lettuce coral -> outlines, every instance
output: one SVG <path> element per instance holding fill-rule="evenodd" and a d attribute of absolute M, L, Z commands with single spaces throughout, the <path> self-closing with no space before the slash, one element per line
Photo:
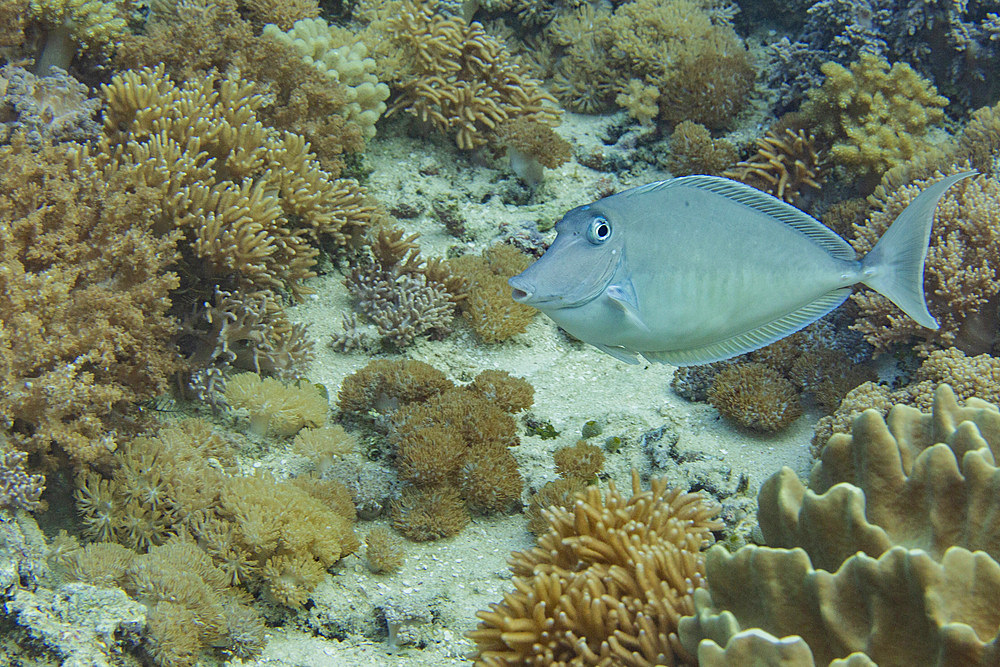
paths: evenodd
<path fill-rule="evenodd" d="M 834 434 L 824 448 L 806 486 L 786 467 L 763 484 L 758 499 L 761 528 L 768 546 L 747 546 L 732 554 L 717 546 L 706 555 L 707 591 L 696 594 L 697 615 L 680 620 L 680 641 L 703 658 L 751 633 L 766 640 L 760 650 L 794 642 L 804 646 L 802 666 L 854 659 L 850 664 L 909 665 L 990 665 L 1000 657 L 1000 595 L 1000 525 L 997 521 L 996 454 L 1000 440 L 1000 412 L 995 406 L 971 397 L 962 408 L 947 384 L 936 387 L 931 414 L 906 406 L 894 406 L 886 419 L 871 409 L 854 421 L 851 434 Z"/>

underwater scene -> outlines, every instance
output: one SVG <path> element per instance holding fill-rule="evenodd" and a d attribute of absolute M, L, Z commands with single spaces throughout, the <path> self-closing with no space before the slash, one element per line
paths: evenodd
<path fill-rule="evenodd" d="M 0 0 L 0 667 L 449 666 L 454 665 L 1000 667 L 1000 0 Z"/>

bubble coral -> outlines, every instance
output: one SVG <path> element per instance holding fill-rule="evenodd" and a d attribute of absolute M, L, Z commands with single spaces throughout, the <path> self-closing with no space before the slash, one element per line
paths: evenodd
<path fill-rule="evenodd" d="M 476 665 L 495 666 L 540 662 L 547 664 L 623 664 L 643 666 L 671 664 L 692 658 L 680 645 L 676 635 L 678 618 L 692 612 L 691 592 L 704 585 L 702 549 L 713 542 L 718 506 L 702 495 L 668 488 L 665 479 L 652 480 L 650 490 L 642 490 L 637 471 L 632 472 L 632 496 L 623 496 L 611 482 L 606 493 L 592 487 L 578 494 L 571 510 L 555 507 L 545 515 L 550 526 L 530 551 L 513 553 L 510 560 L 514 590 L 505 594 L 503 602 L 491 604 L 490 610 L 477 612 L 481 623 L 468 635 L 477 645 Z"/>

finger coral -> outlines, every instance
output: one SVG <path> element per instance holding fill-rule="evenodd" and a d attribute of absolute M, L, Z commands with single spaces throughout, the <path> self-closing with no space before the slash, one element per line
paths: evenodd
<path fill-rule="evenodd" d="M 806 135 L 802 128 L 795 131 L 786 127 L 783 133 L 777 133 L 772 129 L 757 141 L 758 152 L 748 160 L 742 161 L 721 175 L 739 180 L 771 194 L 784 201 L 797 205 L 808 192 L 807 188 L 818 191 L 822 187 L 824 164 L 813 135 Z"/>
<path fill-rule="evenodd" d="M 821 68 L 826 78 L 820 87 L 811 91 L 801 113 L 817 122 L 818 133 L 833 143 L 830 153 L 831 161 L 848 167 L 859 176 L 875 180 L 888 169 L 910 158 L 927 146 L 927 132 L 944 119 L 943 109 L 949 101 L 939 94 L 931 82 L 923 78 L 904 62 L 891 63 L 871 53 L 862 53 L 858 60 L 847 67 L 832 62 L 824 64 Z"/>
<path fill-rule="evenodd" d="M 557 664 L 617 664 L 643 666 L 676 664 L 692 657 L 679 644 L 676 632 L 678 617 L 692 612 L 691 593 L 705 584 L 702 549 L 712 543 L 718 506 L 703 495 L 668 488 L 665 479 L 652 480 L 650 490 L 642 490 L 637 472 L 633 471 L 631 496 L 620 493 L 612 482 L 605 493 L 594 487 L 578 494 L 571 510 L 555 507 L 545 515 L 550 526 L 530 551 L 513 553 L 510 560 L 514 590 L 504 595 L 504 600 L 477 614 L 481 623 L 468 635 L 477 645 L 476 665 L 499 666 L 532 663 Z"/>
<path fill-rule="evenodd" d="M 930 415 L 908 406 L 895 406 L 886 419 L 871 409 L 856 419 L 850 434 L 833 435 L 823 450 L 806 486 L 786 467 L 763 484 L 758 499 L 761 528 L 768 547 L 747 546 L 732 554 L 714 547 L 705 558 L 709 594 L 696 597 L 697 615 L 681 621 L 680 636 L 685 646 L 703 652 L 706 637 L 722 645 L 748 632 L 767 632 L 774 638 L 800 637 L 819 665 L 860 653 L 878 665 L 989 665 L 999 658 L 1000 525 L 996 518 L 996 454 L 1000 441 L 1000 410 L 974 397 L 959 406 L 950 387 L 939 385 Z"/>
<path fill-rule="evenodd" d="M 291 134 L 277 135 L 256 118 L 266 99 L 253 83 L 231 76 L 203 75 L 179 85 L 170 80 L 161 64 L 158 68 L 124 72 L 102 89 L 108 106 L 97 158 L 107 168 L 133 164 L 143 184 L 155 189 L 163 201 L 157 212 L 157 225 L 164 230 L 180 229 L 185 240 L 181 247 L 186 272 L 213 283 L 226 278 L 247 291 L 270 289 L 303 293 L 301 282 L 312 275 L 320 241 L 324 239 L 343 246 L 354 231 L 367 226 L 374 208 L 356 181 L 332 178 L 320 168 L 303 137 Z"/>
<path fill-rule="evenodd" d="M 448 17 L 436 10 L 434 3 L 405 0 L 398 15 L 389 20 L 385 28 L 390 38 L 405 54 L 401 59 L 403 70 L 396 74 L 396 92 L 388 114 L 404 110 L 453 138 L 459 149 L 470 150 L 486 144 L 504 121 L 522 117 L 554 125 L 560 112 L 554 105 L 555 101 L 507 51 L 501 42 L 489 35 L 478 22 L 467 24 L 458 17 Z"/>
<path fill-rule="evenodd" d="M 47 456 L 55 446 L 77 464 L 107 459 L 117 446 L 116 419 L 132 404 L 162 394 L 178 364 L 169 340 L 177 325 L 167 314 L 170 293 L 178 284 L 178 277 L 168 270 L 175 256 L 176 234 L 155 234 L 156 194 L 148 188 L 136 187 L 137 174 L 128 168 L 104 175 L 91 158 L 76 156 L 70 144 L 32 148 L 19 136 L 11 144 L 0 147 L 0 298 L 0 424 L 18 448 Z"/>

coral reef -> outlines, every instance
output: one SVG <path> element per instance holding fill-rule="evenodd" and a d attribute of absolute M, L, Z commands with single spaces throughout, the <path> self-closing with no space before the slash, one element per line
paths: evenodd
<path fill-rule="evenodd" d="M 453 137 L 458 149 L 469 150 L 488 144 L 501 124 L 512 119 L 525 118 L 552 125 L 558 121 L 559 113 L 554 100 L 507 51 L 503 44 L 488 34 L 478 22 L 467 24 L 459 18 L 447 16 L 437 11 L 433 3 L 404 0 L 398 15 L 388 20 L 384 28 L 393 44 L 402 51 L 401 68 L 394 76 L 395 91 L 389 114 L 404 110 L 443 133 Z"/>
<path fill-rule="evenodd" d="M 321 18 L 309 18 L 296 21 L 290 30 L 285 32 L 273 23 L 264 27 L 263 35 L 295 49 L 305 62 L 345 88 L 346 104 L 340 113 L 347 121 L 356 123 L 367 140 L 375 135 L 375 123 L 386 110 L 385 100 L 390 96 L 389 86 L 379 82 L 374 73 L 375 61 L 367 56 L 367 48 L 363 42 L 336 43 L 344 38 Z"/>
<path fill-rule="evenodd" d="M 497 244 L 484 251 L 482 256 L 467 255 L 447 261 L 447 265 L 454 274 L 465 279 L 468 284 L 468 295 L 460 304 L 463 314 L 483 342 L 492 343 L 503 341 L 524 331 L 537 313 L 535 309 L 516 302 L 511 297 L 508 279 L 526 269 L 532 263 L 532 258 L 515 247 L 504 244 Z"/>
<path fill-rule="evenodd" d="M 129 167 L 103 173 L 92 158 L 73 154 L 76 149 L 69 144 L 31 148 L 20 134 L 8 145 L 0 146 L 0 268 L 0 417 L 0 426 L 19 449 L 48 457 L 61 450 L 75 465 L 108 458 L 130 427 L 122 418 L 130 406 L 163 393 L 178 364 L 169 339 L 177 326 L 167 314 L 170 291 L 179 285 L 177 276 L 166 269 L 173 263 L 176 233 L 155 234 L 155 214 L 160 205 L 158 193 L 141 185 L 140 174 Z"/>
<path fill-rule="evenodd" d="M 358 308 L 374 325 L 381 341 L 397 348 L 404 347 L 423 335 L 441 338 L 449 333 L 456 306 L 465 296 L 465 280 L 454 275 L 447 265 L 435 259 L 426 262 L 421 258 L 416 233 L 404 238 L 402 229 L 380 226 L 371 241 L 368 253 L 355 265 L 344 281 Z M 336 349 L 345 350 L 364 343 L 355 342 L 360 335 L 353 320 L 344 320 L 345 331 L 331 342 Z"/>
<path fill-rule="evenodd" d="M 513 553 L 510 561 L 514 590 L 505 594 L 503 602 L 491 604 L 491 610 L 478 612 L 479 628 L 467 635 L 477 643 L 476 665 L 506 665 L 539 662 L 547 664 L 621 664 L 650 666 L 692 659 L 680 645 L 675 634 L 678 617 L 692 613 L 691 592 L 704 585 L 702 549 L 714 541 L 711 532 L 720 526 L 714 519 L 719 507 L 703 495 L 667 488 L 666 480 L 652 480 L 650 490 L 642 490 L 637 471 L 633 471 L 631 497 L 621 494 L 612 482 L 605 493 L 594 487 L 578 494 L 573 509 L 554 507 L 547 512 L 548 529 L 530 551 Z"/>
<path fill-rule="evenodd" d="M 981 175 L 957 184 L 946 192 L 936 209 L 924 274 L 924 290 L 930 312 L 938 321 L 941 329 L 929 330 L 917 325 L 881 295 L 868 291 L 855 294 L 851 299 L 859 306 L 860 314 L 855 326 L 876 349 L 884 349 L 896 343 L 917 339 L 923 353 L 938 347 L 957 346 L 973 354 L 989 351 L 996 335 L 997 325 L 995 301 L 1000 290 L 1000 281 L 995 274 L 995 267 L 1000 266 L 1000 235 L 992 221 L 1000 196 L 1000 181 L 996 177 Z M 863 226 L 855 226 L 855 236 L 851 241 L 860 256 L 869 251 L 893 221 L 925 186 L 945 175 L 939 172 L 928 179 L 921 179 L 894 189 L 882 188 L 871 198 L 872 212 Z M 956 173 L 962 167 L 952 166 L 945 173 Z"/>
<path fill-rule="evenodd" d="M 622 80 L 640 80 L 658 89 L 659 118 L 671 124 L 687 120 L 715 129 L 730 126 L 747 101 L 756 76 L 747 51 L 731 26 L 714 22 L 702 3 L 691 0 L 635 0 L 619 6 L 610 19 L 600 27 L 600 41 L 608 51 L 607 62 Z M 626 92 L 624 101 L 631 99 Z"/>
<path fill-rule="evenodd" d="M 255 373 L 242 373 L 230 377 L 226 382 L 224 393 L 228 405 L 235 410 L 246 410 L 249 415 L 251 431 L 259 435 L 293 436 L 305 427 L 319 427 L 325 424 L 330 407 L 324 390 L 311 383 L 301 380 L 292 385 L 273 378 L 262 378 Z"/>
<path fill-rule="evenodd" d="M 826 78 L 821 86 L 811 91 L 801 113 L 815 123 L 816 134 L 833 143 L 828 154 L 831 162 L 847 166 L 854 173 L 870 182 L 875 181 L 888 169 L 911 158 L 928 146 L 928 131 L 942 121 L 948 100 L 937 93 L 933 84 L 919 75 L 907 63 L 899 62 L 891 65 L 884 59 L 869 53 L 862 53 L 859 59 L 847 67 L 834 63 L 823 64 L 822 71 Z"/>
<path fill-rule="evenodd" d="M 28 511 L 39 509 L 42 505 L 39 498 L 44 490 L 45 479 L 43 475 L 27 473 L 24 468 L 25 453 L 17 450 L 0 450 L 0 509 L 5 508 L 22 509 Z"/>
<path fill-rule="evenodd" d="M 800 206 L 808 188 L 820 191 L 824 177 L 824 168 L 822 152 L 816 148 L 815 137 L 811 134 L 807 136 L 802 128 L 795 131 L 786 127 L 781 135 L 772 128 L 757 140 L 757 153 L 747 160 L 741 161 L 721 175 L 741 181 L 771 194 L 784 201 Z"/>
<path fill-rule="evenodd" d="M 725 139 L 714 139 L 704 125 L 685 120 L 676 125 L 668 140 L 668 152 L 662 159 L 663 165 L 675 177 L 693 174 L 720 174 L 736 162 L 737 155 L 735 147 Z"/>
<path fill-rule="evenodd" d="M 33 18 L 41 24 L 45 32 L 45 46 L 35 65 L 36 72 L 46 76 L 54 67 L 67 71 L 78 52 L 88 52 L 97 56 L 106 56 L 127 32 L 126 10 L 125 3 L 114 0 L 30 0 L 28 7 Z"/>
<path fill-rule="evenodd" d="M 237 287 L 249 291 L 271 289 L 303 293 L 301 282 L 312 274 L 321 239 L 343 246 L 354 232 L 368 224 L 375 209 L 356 181 L 332 178 L 320 168 L 302 137 L 286 133 L 282 137 L 268 128 L 255 116 L 266 100 L 253 83 L 232 76 L 202 75 L 179 85 L 167 78 L 162 66 L 119 74 L 103 89 L 108 108 L 97 156 L 102 166 L 134 165 L 146 185 L 157 190 L 163 201 L 157 212 L 157 224 L 162 230 L 181 229 L 186 242 L 181 245 L 185 272 L 211 284 L 226 279 L 225 288 Z"/>
<path fill-rule="evenodd" d="M 705 570 L 709 591 L 696 594 L 697 615 L 679 621 L 682 645 L 700 654 L 754 632 L 773 650 L 779 644 L 797 643 L 821 665 L 853 656 L 863 664 L 990 665 L 997 660 L 1000 576 L 1000 532 L 996 523 L 995 455 L 1000 439 L 1000 413 L 995 406 L 972 397 L 960 408 L 948 385 L 938 385 L 930 415 L 906 406 L 895 406 L 885 421 L 876 411 L 865 411 L 854 423 L 851 433 L 831 436 L 805 486 L 787 467 L 764 483 L 759 495 L 759 518 L 767 547 L 747 546 L 732 554 L 718 547 L 707 553 Z"/>
<path fill-rule="evenodd" d="M 29 143 L 39 146 L 46 142 L 53 143 L 64 141 L 88 141 L 97 136 L 100 126 L 94 118 L 101 102 L 88 96 L 88 88 L 63 70 L 55 69 L 48 76 L 38 77 L 23 68 L 8 64 L 0 68 L 0 142 L 9 143 L 13 135 L 22 132 Z"/>
<path fill-rule="evenodd" d="M 328 567 L 360 547 L 349 516 L 336 510 L 335 493 L 327 484 L 303 484 L 302 480 L 280 481 L 265 473 L 246 478 L 235 474 L 232 446 L 201 420 L 186 420 L 160 430 L 156 436 L 136 438 L 114 455 L 116 466 L 107 478 L 93 471 L 79 479 L 75 498 L 87 538 L 116 543 L 141 551 L 169 543 L 174 536 L 190 535 L 230 585 L 262 591 L 279 604 L 295 607 L 303 605 Z"/>

